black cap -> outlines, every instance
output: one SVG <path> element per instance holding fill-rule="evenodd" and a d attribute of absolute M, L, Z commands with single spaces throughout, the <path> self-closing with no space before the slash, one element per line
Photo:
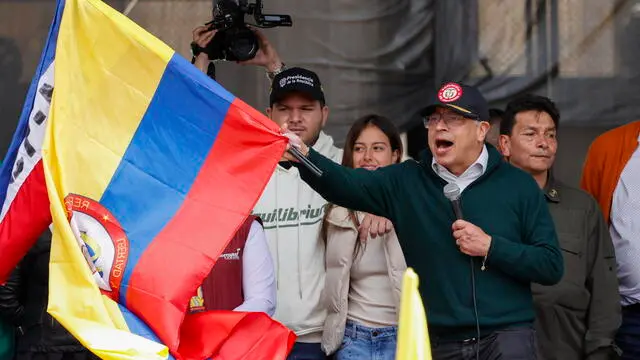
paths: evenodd
<path fill-rule="evenodd" d="M 490 117 L 487 103 L 485 99 L 477 88 L 472 86 L 450 82 L 443 85 L 433 97 L 429 100 L 429 105 L 419 112 L 421 116 L 427 116 L 432 114 L 437 106 L 446 107 L 468 118 L 483 121 L 488 121 Z"/>
<path fill-rule="evenodd" d="M 283 71 L 275 76 L 270 89 L 270 106 L 282 99 L 287 95 L 293 92 L 301 93 L 313 99 L 321 102 L 321 104 L 325 104 L 325 97 L 319 77 L 315 72 L 303 68 L 295 67 Z"/>

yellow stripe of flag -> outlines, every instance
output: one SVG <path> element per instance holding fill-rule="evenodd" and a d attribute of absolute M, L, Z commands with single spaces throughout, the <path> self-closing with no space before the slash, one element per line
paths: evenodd
<path fill-rule="evenodd" d="M 57 140 L 54 158 L 50 163 L 53 174 L 83 173 L 83 176 L 66 177 L 62 194 L 73 192 L 94 199 L 100 199 L 113 176 L 153 97 L 167 65 L 174 53 L 172 49 L 104 3 L 99 0 L 66 0 L 56 48 L 54 103 L 51 110 L 51 116 L 65 121 L 49 121 Z M 76 164 L 84 164 L 82 169 L 77 168 Z M 86 159 L 100 159 L 100 161 L 86 161 Z"/>
<path fill-rule="evenodd" d="M 431 360 L 431 349 L 427 325 L 427 320 L 423 305 L 418 289 L 418 277 L 412 269 L 408 268 L 403 277 L 402 292 L 398 332 L 396 360 Z"/>
<path fill-rule="evenodd" d="M 72 233 L 64 206 L 63 196 L 72 191 L 99 200 L 113 176 L 154 94 L 173 52 L 170 48 L 99 0 L 66 0 L 57 42 L 55 64 L 55 88 L 47 131 L 43 147 L 43 161 L 54 226 L 54 236 L 51 249 L 50 284 L 48 311 L 86 347 L 101 358 L 111 360 L 154 359 L 167 359 L 169 350 L 164 346 L 131 333 L 116 303 L 101 294 Z M 101 160 L 87 162 L 86 158 Z M 75 164 L 84 164 L 80 170 Z M 136 67 L 130 64 L 145 64 Z"/>

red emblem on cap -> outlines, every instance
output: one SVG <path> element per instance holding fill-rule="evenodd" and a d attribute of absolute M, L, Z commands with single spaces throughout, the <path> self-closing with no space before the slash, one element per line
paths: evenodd
<path fill-rule="evenodd" d="M 456 83 L 448 83 L 441 87 L 438 93 L 438 98 L 440 102 L 445 103 L 453 102 L 457 100 L 462 96 L 463 92 L 461 86 Z"/>

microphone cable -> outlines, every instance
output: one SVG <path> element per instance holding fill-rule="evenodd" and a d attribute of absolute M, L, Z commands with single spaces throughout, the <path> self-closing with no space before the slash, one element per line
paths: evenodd
<path fill-rule="evenodd" d="M 476 324 L 476 360 L 480 360 L 480 331 L 477 301 L 475 278 L 475 269 L 473 257 L 469 255 L 471 275 L 472 296 L 474 313 Z M 444 186 L 443 191 L 445 197 L 450 201 L 451 201 L 456 219 L 463 220 L 463 218 L 460 200 L 461 191 L 458 185 L 454 183 L 449 183 Z"/>
<path fill-rule="evenodd" d="M 480 360 L 480 331 L 478 311 L 477 304 L 476 292 L 475 275 L 474 262 L 473 257 L 470 257 L 471 273 L 472 296 L 473 300 L 473 305 L 476 323 L 476 360 Z"/>

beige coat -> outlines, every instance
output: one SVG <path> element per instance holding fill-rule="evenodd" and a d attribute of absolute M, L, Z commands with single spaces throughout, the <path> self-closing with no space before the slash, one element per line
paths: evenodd
<path fill-rule="evenodd" d="M 350 272 L 353 262 L 355 245 L 358 240 L 358 231 L 355 225 L 351 220 L 347 209 L 340 207 L 334 207 L 328 218 L 329 225 L 327 233 L 326 260 L 326 274 L 323 301 L 328 312 L 322 336 L 322 349 L 327 354 L 331 354 L 340 348 L 343 339 L 347 318 Z M 385 236 L 385 252 L 387 265 L 396 303 L 396 308 L 398 311 L 400 302 L 402 279 L 406 266 L 403 253 L 394 230 Z M 358 213 L 358 217 L 361 221 L 364 214 Z"/>

